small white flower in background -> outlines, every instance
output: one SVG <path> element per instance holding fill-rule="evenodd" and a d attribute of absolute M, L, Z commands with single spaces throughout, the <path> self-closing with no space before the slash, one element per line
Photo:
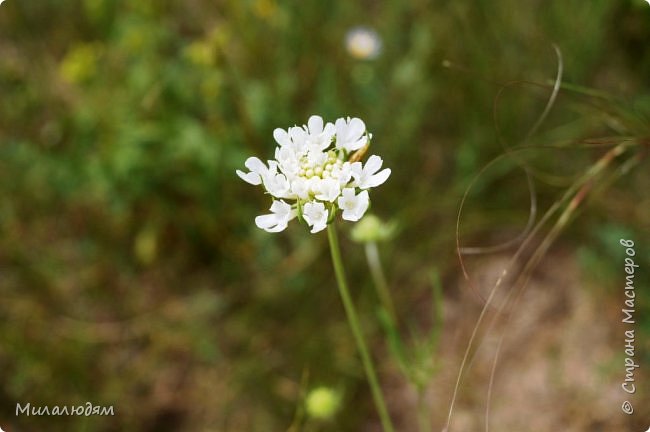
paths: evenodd
<path fill-rule="evenodd" d="M 269 214 L 258 216 L 254 220 L 258 227 L 269 232 L 282 232 L 295 216 L 306 222 L 312 233 L 322 231 L 334 218 L 340 208 L 344 220 L 356 222 L 362 218 L 370 204 L 368 189 L 381 185 L 387 180 L 392 171 L 387 168 L 380 171 L 383 161 L 379 156 L 371 155 L 365 164 L 359 161 L 370 143 L 371 135 L 366 130 L 364 122 L 357 118 L 340 118 L 334 123 L 325 123 L 320 116 L 311 116 L 306 126 L 275 130 L 273 135 L 278 145 L 275 151 L 275 160 L 269 160 L 266 164 L 256 157 L 250 157 L 244 162 L 248 172 L 237 170 L 238 176 L 248 183 L 256 186 L 261 185 L 273 198 Z"/>
<path fill-rule="evenodd" d="M 352 57 L 363 60 L 372 60 L 378 57 L 381 52 L 382 44 L 381 38 L 376 31 L 366 27 L 355 27 L 346 34 L 345 44 L 347 50 Z"/>

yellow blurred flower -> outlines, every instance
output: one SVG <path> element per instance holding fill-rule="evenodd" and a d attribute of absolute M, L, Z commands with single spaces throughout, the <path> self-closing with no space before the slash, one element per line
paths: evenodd
<path fill-rule="evenodd" d="M 225 24 L 221 23 L 221 24 L 215 26 L 210 32 L 207 37 L 207 39 L 212 46 L 216 48 L 222 48 L 226 46 L 230 39 L 231 34 L 229 28 Z"/>
<path fill-rule="evenodd" d="M 139 231 L 134 241 L 133 248 L 135 256 L 140 263 L 144 265 L 148 265 L 154 262 L 157 256 L 158 249 L 157 232 L 152 226 L 148 226 Z"/>
<path fill-rule="evenodd" d="M 200 87 L 201 93 L 206 101 L 210 102 L 215 100 L 219 94 L 222 84 L 222 76 L 218 73 L 214 73 L 209 76 L 203 78 L 201 82 Z"/>
<path fill-rule="evenodd" d="M 120 43 L 129 54 L 140 54 L 144 49 L 145 51 L 148 41 L 148 35 L 140 27 L 136 26 L 129 26 L 120 39 Z"/>
<path fill-rule="evenodd" d="M 102 49 L 101 45 L 94 43 L 82 43 L 73 47 L 66 55 L 59 65 L 59 72 L 64 79 L 72 83 L 80 83 L 88 80 L 96 74 L 97 66 Z"/>
<path fill-rule="evenodd" d="M 184 49 L 184 55 L 193 63 L 198 66 L 202 66 L 209 67 L 215 65 L 216 55 L 215 48 L 208 41 L 200 40 L 192 43 Z"/>
<path fill-rule="evenodd" d="M 256 0 L 253 6 L 254 13 L 259 17 L 267 20 L 271 18 L 276 14 L 277 8 L 275 1 L 271 0 Z"/>

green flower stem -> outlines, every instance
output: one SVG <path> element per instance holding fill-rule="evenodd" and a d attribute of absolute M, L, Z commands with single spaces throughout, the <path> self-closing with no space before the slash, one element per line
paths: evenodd
<path fill-rule="evenodd" d="M 335 226 L 334 222 L 328 225 L 328 236 L 333 264 L 335 271 L 339 290 L 349 323 L 355 339 L 358 349 L 360 353 L 376 407 L 378 411 L 384 432 L 394 432 L 394 428 L 391 421 L 369 352 L 360 326 L 357 314 L 348 289 Z"/>
<path fill-rule="evenodd" d="M 372 241 L 365 243 L 365 252 L 367 261 L 379 299 L 392 321 L 394 326 L 397 322 L 397 319 L 394 307 L 391 298 L 379 255 L 378 247 L 376 242 Z"/>

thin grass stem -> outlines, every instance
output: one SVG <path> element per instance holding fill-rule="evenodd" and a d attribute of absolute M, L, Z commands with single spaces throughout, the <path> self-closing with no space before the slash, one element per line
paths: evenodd
<path fill-rule="evenodd" d="M 381 388 L 378 381 L 373 363 L 369 353 L 365 339 L 363 335 L 357 314 L 348 289 L 343 262 L 342 261 L 338 239 L 334 222 L 328 225 L 328 236 L 333 265 L 335 272 L 340 295 L 345 309 L 349 324 L 355 339 L 358 349 L 360 353 L 375 405 L 377 409 L 384 432 L 395 432 L 389 415 Z"/>
<path fill-rule="evenodd" d="M 366 257 L 376 291 L 382 305 L 386 311 L 393 323 L 397 324 L 397 319 L 394 306 L 390 294 L 387 281 L 383 269 L 379 255 L 378 247 L 376 242 L 367 242 L 365 245 L 365 251 Z"/>

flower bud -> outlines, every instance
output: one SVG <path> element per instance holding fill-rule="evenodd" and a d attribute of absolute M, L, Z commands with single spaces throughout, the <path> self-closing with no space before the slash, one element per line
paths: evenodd
<path fill-rule="evenodd" d="M 326 387 L 319 387 L 310 391 L 306 398 L 306 410 L 309 416 L 323 420 L 332 418 L 338 410 L 340 406 L 340 395 L 333 389 Z"/>
<path fill-rule="evenodd" d="M 351 236 L 354 241 L 360 243 L 377 242 L 389 239 L 393 234 L 395 230 L 395 223 L 385 223 L 376 216 L 371 214 L 368 214 L 359 221 L 354 227 L 351 232 Z"/>

